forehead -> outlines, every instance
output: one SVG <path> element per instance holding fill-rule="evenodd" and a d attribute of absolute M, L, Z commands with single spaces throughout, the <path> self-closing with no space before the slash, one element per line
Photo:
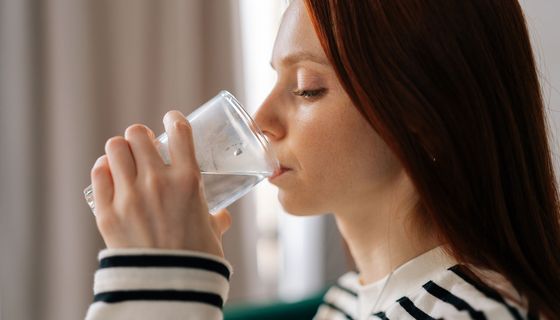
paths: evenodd
<path fill-rule="evenodd" d="M 328 65 L 328 60 L 321 46 L 305 7 L 303 1 L 299 0 L 294 0 L 290 5 L 284 14 L 282 20 L 275 43 L 272 55 L 271 63 L 275 69 L 280 65 L 291 64 L 303 60 L 310 60 L 319 63 Z"/>

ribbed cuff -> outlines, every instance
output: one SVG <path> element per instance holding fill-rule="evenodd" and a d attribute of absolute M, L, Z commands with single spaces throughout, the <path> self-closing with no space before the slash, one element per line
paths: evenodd
<path fill-rule="evenodd" d="M 94 294 L 94 302 L 117 303 L 127 301 L 170 301 L 197 302 L 221 308 L 227 299 L 229 288 L 229 278 L 232 273 L 232 267 L 225 259 L 209 254 L 193 251 L 180 250 L 146 249 L 126 248 L 128 249 L 104 249 L 99 254 L 99 270 L 95 273 Z"/>

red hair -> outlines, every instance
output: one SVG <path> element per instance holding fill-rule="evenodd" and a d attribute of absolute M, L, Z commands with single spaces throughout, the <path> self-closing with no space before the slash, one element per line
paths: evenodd
<path fill-rule="evenodd" d="M 367 0 L 353 1 L 331 0 L 305 0 L 307 10 L 325 52 L 337 73 L 339 80 L 356 107 L 386 142 L 399 159 L 413 182 L 420 197 L 421 219 L 433 226 L 439 236 L 447 245 L 448 251 L 464 264 L 494 270 L 505 276 L 528 301 L 530 308 L 552 319 L 560 313 L 560 207 L 548 139 L 542 96 L 527 28 L 520 5 L 516 0 Z"/>

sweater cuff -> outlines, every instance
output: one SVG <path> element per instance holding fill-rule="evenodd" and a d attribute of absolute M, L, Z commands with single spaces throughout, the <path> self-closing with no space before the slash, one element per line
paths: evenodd
<path fill-rule="evenodd" d="M 128 249 L 104 249 L 99 254 L 99 268 L 95 275 L 94 288 L 94 302 L 116 303 L 127 301 L 175 301 L 200 303 L 222 308 L 227 298 L 229 287 L 229 278 L 232 273 L 232 267 L 225 259 L 209 254 L 194 251 L 180 250 L 146 249 L 126 248 Z"/>

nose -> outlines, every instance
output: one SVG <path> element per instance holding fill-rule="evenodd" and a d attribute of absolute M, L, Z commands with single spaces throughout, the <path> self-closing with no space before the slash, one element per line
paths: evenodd
<path fill-rule="evenodd" d="M 279 107 L 280 101 L 272 91 L 263 102 L 257 111 L 254 115 L 254 119 L 257 125 L 271 142 L 280 140 L 285 136 L 286 132 L 284 121 L 285 121 L 284 116 Z"/>

